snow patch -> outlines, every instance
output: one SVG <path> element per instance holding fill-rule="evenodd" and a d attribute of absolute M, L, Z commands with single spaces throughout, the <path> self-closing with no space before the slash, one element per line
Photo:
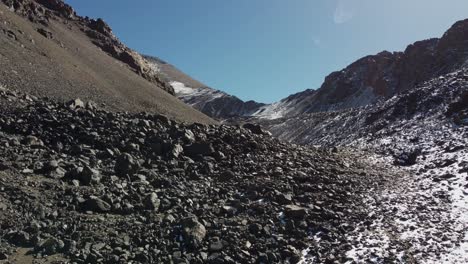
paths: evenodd
<path fill-rule="evenodd" d="M 176 94 L 183 94 L 181 95 L 193 94 L 195 91 L 196 90 L 190 87 L 184 86 L 186 85 L 180 82 L 175 81 L 171 81 L 170 84 L 173 87 Z"/>

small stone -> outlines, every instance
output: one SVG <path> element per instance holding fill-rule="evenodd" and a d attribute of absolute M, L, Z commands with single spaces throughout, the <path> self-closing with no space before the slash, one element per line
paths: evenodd
<path fill-rule="evenodd" d="M 37 32 L 41 34 L 43 36 L 48 39 L 53 39 L 53 34 L 52 32 L 47 30 L 43 28 L 39 28 L 38 30 L 37 28 Z"/>
<path fill-rule="evenodd" d="M 284 205 L 285 204 L 290 204 L 292 201 L 292 196 L 293 195 L 289 194 L 278 193 L 276 196 L 276 198 L 277 202 Z"/>
<path fill-rule="evenodd" d="M 47 168 L 45 169 L 52 170 L 53 170 L 59 167 L 59 165 L 58 161 L 54 160 L 52 160 L 48 162 L 45 167 Z"/>
<path fill-rule="evenodd" d="M 177 144 L 175 144 L 172 149 L 171 152 L 172 156 L 176 158 L 179 157 L 184 150 L 181 145 Z"/>
<path fill-rule="evenodd" d="M 250 233 L 254 234 L 258 234 L 263 228 L 262 225 L 261 225 L 257 223 L 253 223 L 249 225 L 249 229 Z"/>
<path fill-rule="evenodd" d="M 85 108 L 85 106 L 84 102 L 80 99 L 75 99 L 70 101 L 69 100 L 68 104 L 67 104 L 70 109 L 74 110 L 80 108 Z"/>
<path fill-rule="evenodd" d="M 144 200 L 144 204 L 146 209 L 149 210 L 156 211 L 158 210 L 160 205 L 160 201 L 156 193 L 152 193 L 148 195 L 147 195 Z"/>
<path fill-rule="evenodd" d="M 220 238 L 216 238 L 212 240 L 210 244 L 210 251 L 215 252 L 217 252 L 222 251 L 223 247 L 223 244 L 221 240 L 218 239 Z"/>
<path fill-rule="evenodd" d="M 40 251 L 48 255 L 56 254 L 57 253 L 64 248 L 64 242 L 55 238 L 49 238 L 40 243 L 38 247 L 38 251 Z"/>
<path fill-rule="evenodd" d="M 190 145 L 185 146 L 184 149 L 185 152 L 188 156 L 193 157 L 200 155 L 203 156 L 209 156 L 215 153 L 215 151 L 211 143 L 203 142 L 199 142 L 201 143 L 194 143 Z"/>
<path fill-rule="evenodd" d="M 307 209 L 305 208 L 294 205 L 287 205 L 283 208 L 285 208 L 285 212 L 286 216 L 295 219 L 303 219 L 307 214 Z"/>
<path fill-rule="evenodd" d="M 52 178 L 57 179 L 61 179 L 65 176 L 66 172 L 63 168 L 58 167 L 54 169 L 49 172 L 49 176 Z"/>
<path fill-rule="evenodd" d="M 43 146 L 43 141 L 34 136 L 26 136 L 23 141 L 23 144 L 31 146 Z"/>
<path fill-rule="evenodd" d="M 194 133 L 190 130 L 185 130 L 184 135 L 183 137 L 186 142 L 190 142 L 191 143 L 195 142 L 195 137 Z"/>
<path fill-rule="evenodd" d="M 175 222 L 176 220 L 173 215 L 169 214 L 164 217 L 164 222 L 171 224 Z"/>

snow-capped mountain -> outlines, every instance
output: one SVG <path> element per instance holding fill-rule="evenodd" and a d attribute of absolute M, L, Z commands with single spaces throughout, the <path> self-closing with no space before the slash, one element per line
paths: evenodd
<path fill-rule="evenodd" d="M 172 65 L 158 58 L 150 56 L 145 56 L 145 57 L 153 67 L 156 70 L 169 82 L 174 89 L 177 97 L 187 104 L 214 118 L 222 120 L 237 117 L 250 116 L 257 111 L 259 108 L 265 106 L 263 104 L 252 101 L 245 102 L 234 96 L 218 90 L 211 88 L 187 75 Z"/>

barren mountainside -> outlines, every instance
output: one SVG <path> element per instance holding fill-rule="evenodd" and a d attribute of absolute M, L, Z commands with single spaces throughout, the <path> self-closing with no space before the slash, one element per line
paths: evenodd
<path fill-rule="evenodd" d="M 63 100 L 78 98 L 95 101 L 100 104 L 105 104 L 107 108 L 120 111 L 154 111 L 162 113 L 182 121 L 211 123 L 215 121 L 187 106 L 172 96 L 173 88 L 159 76 L 140 55 L 127 47 L 116 38 L 107 24 L 100 19 L 95 20 L 78 16 L 71 7 L 60 1 L 3 0 L 0 4 L 0 66 L 0 83 L 4 86 L 25 91 L 40 96 L 48 96 Z"/>

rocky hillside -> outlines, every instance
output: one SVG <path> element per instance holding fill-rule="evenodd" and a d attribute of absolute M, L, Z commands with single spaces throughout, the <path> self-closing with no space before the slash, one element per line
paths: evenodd
<path fill-rule="evenodd" d="M 323 112 L 301 115 L 293 117 L 262 122 L 279 138 L 300 144 L 329 146 L 344 145 L 350 144 L 358 139 L 388 136 L 384 133 L 392 134 L 392 131 L 409 130 L 408 123 L 412 122 L 412 126 L 422 126 L 429 122 L 436 124 L 463 126 L 467 125 L 467 101 L 466 96 L 468 89 L 468 66 L 452 73 L 435 78 L 418 86 L 398 94 L 387 100 L 363 107 L 331 112 Z M 442 130 L 441 127 L 435 130 Z M 296 130 L 291 130 L 292 126 Z"/>
<path fill-rule="evenodd" d="M 352 234 L 348 234 L 349 239 L 361 245 L 346 254 L 356 260 L 373 257 L 382 257 L 390 251 L 401 252 L 413 252 L 416 263 L 464 263 L 468 261 L 468 221 L 466 217 L 468 208 L 468 68 L 463 69 L 438 77 L 399 94 L 386 101 L 365 107 L 326 113 L 316 113 L 298 116 L 293 118 L 271 121 L 271 131 L 277 131 L 280 138 L 304 144 L 349 148 L 376 153 L 375 161 L 402 168 L 406 173 L 374 197 L 368 197 L 369 214 L 373 220 L 372 225 L 363 224 Z M 399 245 L 395 246 L 395 238 L 399 240 Z"/>
<path fill-rule="evenodd" d="M 466 263 L 468 238 L 466 217 L 468 206 L 467 92 L 468 70 L 447 75 L 379 106 L 361 112 L 344 113 L 337 119 L 347 120 L 350 136 L 341 138 L 339 130 L 321 141 L 339 147 L 316 149 L 283 142 L 270 136 L 255 125 L 233 126 L 184 125 L 155 114 L 133 114 L 109 112 L 90 103 L 78 100 L 62 103 L 6 89 L 0 89 L 0 248 L 0 262 L 25 263 L 54 263 L 58 262 L 102 263 L 301 263 Z M 433 94 L 418 105 L 412 102 L 422 94 Z"/>
<path fill-rule="evenodd" d="M 15 263 L 34 258 L 43 263 L 51 263 L 55 260 L 91 263 L 298 263 L 305 254 L 322 262 L 349 260 L 345 253 L 354 246 L 348 243 L 342 233 L 355 229 L 365 216 L 360 197 L 368 195 L 369 186 L 377 186 L 393 176 L 392 168 L 378 167 L 363 160 L 353 152 L 336 153 L 296 146 L 278 141 L 251 125 L 245 128 L 196 124 L 186 126 L 154 114 L 129 114 L 109 112 L 78 100 L 62 103 L 9 90 L 1 89 L 0 94 L 0 207 L 0 262 L 7 259 Z"/>
<path fill-rule="evenodd" d="M 162 79 L 146 60 L 120 42 L 106 23 L 100 19 L 95 20 L 78 16 L 71 7 L 59 0 L 1 0 L 0 8 L 0 84 L 9 88 L 25 91 L 37 96 L 47 96 L 62 100 L 68 100 L 78 97 L 104 105 L 108 109 L 122 111 L 150 111 L 162 113 L 182 121 L 209 123 L 214 121 L 180 102 L 172 96 L 174 92 L 172 87 Z"/>

